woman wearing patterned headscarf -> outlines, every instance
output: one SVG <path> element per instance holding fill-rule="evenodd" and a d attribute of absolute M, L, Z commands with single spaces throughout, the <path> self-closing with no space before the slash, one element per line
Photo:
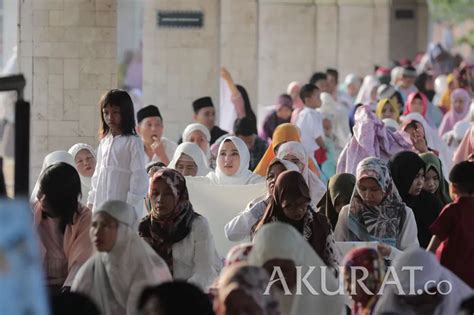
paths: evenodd
<path fill-rule="evenodd" d="M 289 224 L 298 230 L 328 267 L 338 269 L 338 263 L 340 254 L 335 246 L 334 235 L 328 220 L 324 214 L 315 212 L 311 204 L 311 199 L 308 186 L 304 178 L 299 172 L 293 171 L 284 171 L 278 178 L 275 184 L 272 197 L 263 217 L 258 224 L 255 230 L 258 231 L 263 225 L 275 222 L 284 222 Z"/>
<path fill-rule="evenodd" d="M 247 265 L 246 263 L 238 263 L 224 269 L 218 283 L 218 294 L 214 302 L 214 308 L 216 315 L 245 314 L 278 315 L 280 314 L 278 301 L 272 292 L 265 294 L 269 281 L 269 276 L 265 269 L 261 267 Z"/>
<path fill-rule="evenodd" d="M 356 185 L 350 203 L 341 210 L 335 230 L 336 241 L 377 241 L 382 244 L 378 246 L 383 256 L 392 260 L 399 251 L 411 247 L 418 246 L 417 229 L 413 211 L 404 204 L 393 181 L 386 163 L 380 159 L 371 157 L 363 160 L 358 164 L 356 175 Z"/>
<path fill-rule="evenodd" d="M 202 216 L 194 212 L 193 208 L 189 200 L 185 179 L 178 171 L 170 169 L 161 169 L 155 173 L 151 179 L 148 196 L 151 203 L 151 213 L 143 219 L 139 226 L 139 234 L 166 262 L 174 278 L 186 280 L 206 289 L 217 275 L 221 267 L 221 263 L 216 251 L 213 238 L 207 220 Z"/>
<path fill-rule="evenodd" d="M 369 315 L 374 314 L 373 311 L 380 296 L 377 294 L 381 286 L 385 276 L 385 270 L 386 266 L 384 260 L 376 250 L 372 248 L 359 248 L 351 250 L 345 257 L 343 265 L 344 269 L 344 280 L 345 288 L 348 294 L 353 301 L 352 310 L 352 315 Z M 358 274 L 353 271 L 353 267 L 356 271 L 361 269 L 367 271 L 367 275 L 364 279 L 352 278 Z M 368 291 L 364 290 L 359 282 L 360 280 Z"/>

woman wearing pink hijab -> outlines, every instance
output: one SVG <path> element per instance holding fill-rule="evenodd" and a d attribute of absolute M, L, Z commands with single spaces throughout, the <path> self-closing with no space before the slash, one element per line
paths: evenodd
<path fill-rule="evenodd" d="M 408 95 L 403 114 L 405 116 L 413 112 L 417 112 L 420 113 L 426 120 L 426 116 L 428 108 L 428 100 L 426 96 L 422 93 L 420 92 L 413 92 Z"/>
<path fill-rule="evenodd" d="M 458 122 L 464 119 L 468 115 L 471 99 L 469 93 L 463 89 L 455 89 L 451 94 L 451 107 L 449 111 L 444 115 L 443 119 L 439 128 L 439 135 L 442 136 L 447 132 L 453 129 L 454 125 Z"/>
<path fill-rule="evenodd" d="M 474 127 L 471 126 L 470 130 L 467 132 L 456 151 L 454 154 L 453 160 L 454 164 L 457 164 L 463 161 L 469 160 L 473 158 L 474 152 Z"/>

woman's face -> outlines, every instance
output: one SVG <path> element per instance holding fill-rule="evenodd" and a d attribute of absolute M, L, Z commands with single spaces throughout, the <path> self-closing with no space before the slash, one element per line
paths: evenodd
<path fill-rule="evenodd" d="M 455 98 L 453 104 L 453 106 L 454 110 L 458 113 L 462 113 L 464 108 L 464 103 L 462 98 Z"/>
<path fill-rule="evenodd" d="M 438 173 L 432 168 L 430 168 L 425 174 L 424 185 L 423 189 L 428 192 L 429 192 L 433 194 L 438 190 L 440 183 L 440 181 Z"/>
<path fill-rule="evenodd" d="M 234 175 L 239 170 L 240 164 L 240 157 L 239 152 L 235 146 L 232 141 L 227 141 L 223 144 L 219 153 L 218 160 L 219 165 L 222 171 L 225 175 L 230 176 Z"/>
<path fill-rule="evenodd" d="M 96 160 L 89 150 L 85 149 L 83 149 L 78 152 L 75 157 L 75 161 L 77 169 L 80 175 L 86 177 L 92 177 L 94 173 L 96 165 Z"/>
<path fill-rule="evenodd" d="M 423 114 L 423 103 L 421 99 L 417 97 L 416 97 L 412 100 L 411 107 L 411 112 L 416 112 L 422 114 Z"/>
<path fill-rule="evenodd" d="M 179 172 L 184 176 L 196 176 L 197 174 L 198 168 L 195 162 L 191 161 L 188 159 L 182 159 L 181 156 L 176 163 L 175 169 Z"/>
<path fill-rule="evenodd" d="M 276 113 L 278 118 L 285 120 L 289 120 L 291 117 L 292 113 L 291 109 L 286 106 L 281 106 L 277 109 Z"/>
<path fill-rule="evenodd" d="M 263 311 L 253 298 L 246 293 L 243 289 L 239 288 L 235 288 L 225 297 L 223 301 L 219 301 L 219 305 L 215 307 L 216 315 L 234 315 L 247 314 L 262 315 Z"/>
<path fill-rule="evenodd" d="M 266 179 L 267 190 L 270 195 L 273 194 L 275 183 L 278 177 L 282 172 L 286 171 L 286 169 L 283 165 L 279 163 L 275 163 L 275 164 L 271 166 L 268 172 Z"/>
<path fill-rule="evenodd" d="M 200 147 L 203 152 L 207 152 L 206 151 L 208 148 L 208 142 L 205 136 L 202 132 L 198 130 L 195 130 L 189 134 L 187 141 L 194 143 Z"/>
<path fill-rule="evenodd" d="M 411 186 L 408 192 L 410 196 L 418 196 L 421 192 L 423 188 L 424 184 L 424 176 L 425 174 L 424 169 L 420 169 L 417 174 L 411 185 Z"/>
<path fill-rule="evenodd" d="M 310 201 L 304 197 L 300 197 L 295 201 L 291 201 L 283 200 L 281 205 L 283 210 L 284 215 L 288 218 L 292 220 L 297 221 L 302 220 L 305 215 L 307 211 Z"/>
<path fill-rule="evenodd" d="M 90 231 L 90 237 L 97 251 L 102 252 L 110 252 L 113 248 L 115 244 L 117 239 L 118 225 L 118 221 L 108 214 L 104 212 L 98 212 L 93 215 L 92 220 Z"/>
<path fill-rule="evenodd" d="M 161 179 L 156 180 L 151 184 L 151 188 L 150 192 L 151 192 L 150 198 L 152 206 L 157 212 L 161 217 L 165 217 L 173 213 L 176 206 L 177 201 L 175 196 L 172 190 L 166 182 L 165 180 L 160 178 Z"/>
<path fill-rule="evenodd" d="M 360 196 L 365 204 L 371 207 L 375 207 L 381 204 L 384 198 L 385 198 L 385 194 L 380 186 L 376 180 L 372 178 L 361 178 L 357 183 L 357 188 Z"/>
<path fill-rule="evenodd" d="M 388 118 L 396 120 L 396 114 L 393 108 L 389 102 L 386 102 L 383 107 L 382 110 L 382 119 L 386 119 Z"/>
<path fill-rule="evenodd" d="M 279 267 L 282 273 L 286 283 L 289 289 L 292 290 L 296 286 L 297 280 L 297 276 L 296 267 L 294 261 L 286 259 L 281 259 L 277 258 L 266 261 L 263 267 L 269 275 L 273 275 L 275 267 Z M 281 280 L 276 282 L 276 287 L 282 291 L 284 291 Z"/>
<path fill-rule="evenodd" d="M 305 168 L 305 164 L 302 163 L 295 155 L 289 154 L 283 158 L 283 159 L 291 162 L 298 166 L 298 170 L 299 169 L 301 173 L 303 173 Z"/>

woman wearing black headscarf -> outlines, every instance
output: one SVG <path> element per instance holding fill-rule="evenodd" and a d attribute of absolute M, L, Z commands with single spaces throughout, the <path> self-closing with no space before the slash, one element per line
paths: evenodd
<path fill-rule="evenodd" d="M 389 165 L 392 177 L 405 204 L 413 210 L 418 229 L 418 239 L 421 247 L 426 248 L 432 236 L 429 230 L 430 225 L 434 222 L 442 208 L 441 202 L 433 195 L 423 190 L 425 170 L 426 166 L 425 162 L 414 152 L 405 151 L 397 154 L 390 160 Z"/>

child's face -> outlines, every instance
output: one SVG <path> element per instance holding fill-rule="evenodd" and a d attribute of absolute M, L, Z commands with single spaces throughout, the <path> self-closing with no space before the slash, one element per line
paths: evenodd
<path fill-rule="evenodd" d="M 98 212 L 93 215 L 91 228 L 90 229 L 90 237 L 97 251 L 102 252 L 110 252 L 113 248 L 116 242 L 117 238 L 118 226 L 118 222 L 113 217 L 108 214 L 104 212 Z"/>
<path fill-rule="evenodd" d="M 464 109 L 464 103 L 462 98 L 455 98 L 454 100 L 453 107 L 456 113 L 462 113 Z"/>
<path fill-rule="evenodd" d="M 305 105 L 311 108 L 319 108 L 321 105 L 320 95 L 320 91 L 318 90 L 314 90 L 310 97 L 307 97 L 305 100 Z"/>
<path fill-rule="evenodd" d="M 323 125 L 324 133 L 326 137 L 331 137 L 332 133 L 332 124 L 330 120 L 326 118 L 324 119 L 323 120 Z"/>
<path fill-rule="evenodd" d="M 105 122 L 109 128 L 112 134 L 119 134 L 122 130 L 121 126 L 122 120 L 121 114 L 120 107 L 113 105 L 106 105 L 103 109 L 102 114 Z"/>
<path fill-rule="evenodd" d="M 162 136 L 163 132 L 163 126 L 161 118 L 157 117 L 148 117 L 143 119 L 138 126 L 137 131 L 141 137 L 143 142 L 149 144 L 154 142 L 154 138 L 160 140 Z"/>
<path fill-rule="evenodd" d="M 200 109 L 194 116 L 195 121 L 204 125 L 210 130 L 214 127 L 215 121 L 215 111 L 214 107 L 205 107 Z"/>
<path fill-rule="evenodd" d="M 428 192 L 435 194 L 438 189 L 440 182 L 439 176 L 437 172 L 432 168 L 430 168 L 425 174 L 425 178 L 424 185 L 423 189 Z"/>
<path fill-rule="evenodd" d="M 416 112 L 422 114 L 423 114 L 423 103 L 421 99 L 417 97 L 413 99 L 411 105 L 411 112 Z"/>
<path fill-rule="evenodd" d="M 76 154 L 75 159 L 76 166 L 79 173 L 81 175 L 85 177 L 92 177 L 94 173 L 96 165 L 96 160 L 89 150 L 83 149 Z"/>
<path fill-rule="evenodd" d="M 388 118 L 392 119 L 396 119 L 396 114 L 394 110 L 394 109 L 389 102 L 386 102 L 382 109 L 382 119 L 386 119 Z"/>

